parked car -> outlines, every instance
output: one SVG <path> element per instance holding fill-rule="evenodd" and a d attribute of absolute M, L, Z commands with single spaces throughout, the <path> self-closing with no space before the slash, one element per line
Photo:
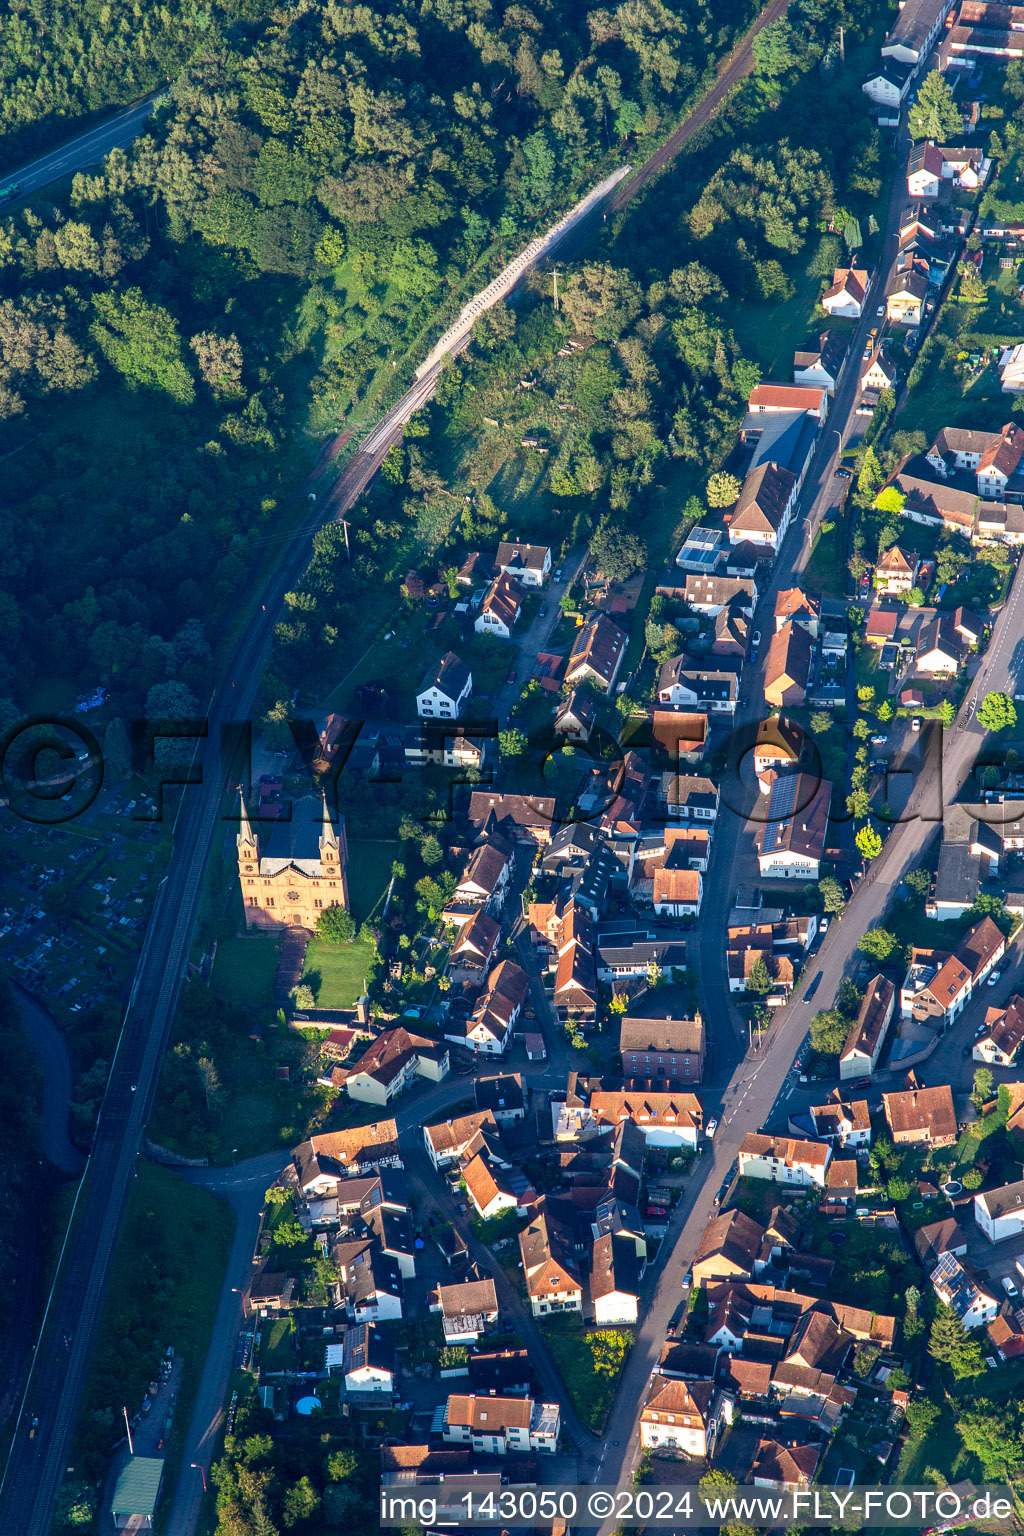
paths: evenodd
<path fill-rule="evenodd" d="M 1003 1276 L 1001 1280 L 1001 1284 L 1005 1292 L 1012 1297 L 1018 1297 L 1019 1291 L 1012 1279 L 1008 1276 Z"/>
<path fill-rule="evenodd" d="M 987 980 L 987 985 L 990 987 L 994 986 L 1000 981 L 1002 974 L 998 969 L 992 972 Z"/>
<path fill-rule="evenodd" d="M 987 1026 L 983 1023 L 976 1028 L 974 1034 L 973 1038 L 975 1041 L 979 1040 L 986 1031 Z"/>
<path fill-rule="evenodd" d="M 553 581 L 557 583 L 561 583 L 563 576 L 562 568 L 558 568 L 554 573 L 553 577 Z"/>
<path fill-rule="evenodd" d="M 760 631 L 754 631 L 751 637 L 751 648 L 755 649 L 760 645 L 761 639 L 761 635 Z"/>
<path fill-rule="evenodd" d="M 888 740 L 888 733 L 876 734 L 869 739 L 872 746 L 880 746 L 886 744 Z"/>
<path fill-rule="evenodd" d="M 921 728 L 921 719 L 918 717 L 914 717 L 911 721 L 911 728 L 913 732 L 920 732 Z"/>
<path fill-rule="evenodd" d="M 884 316 L 886 307 L 884 303 L 878 306 L 876 310 L 876 317 L 880 318 Z"/>
<path fill-rule="evenodd" d="M 846 480 L 850 480 L 852 473 L 850 470 L 843 467 L 838 467 L 834 473 L 834 477 Z"/>
<path fill-rule="evenodd" d="M 830 924 L 830 918 L 824 916 L 819 924 L 819 932 L 823 934 L 828 931 Z M 798 1065 L 803 1065 L 802 1060 Z"/>
<path fill-rule="evenodd" d="M 717 1118 L 710 1118 L 705 1127 L 705 1135 L 709 1138 L 713 1138 L 718 1126 Z"/>

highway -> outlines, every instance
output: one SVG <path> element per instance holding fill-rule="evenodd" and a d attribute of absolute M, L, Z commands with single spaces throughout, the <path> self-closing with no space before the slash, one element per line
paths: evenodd
<path fill-rule="evenodd" d="M 124 148 L 133 141 L 143 129 L 157 102 L 158 94 L 154 93 L 58 148 L 6 174 L 0 174 L 0 185 L 16 186 L 19 200 L 77 171 L 98 164 L 113 148 Z"/>
<path fill-rule="evenodd" d="M 262 669 L 285 594 L 296 585 L 308 561 L 311 529 L 307 521 L 289 542 L 208 710 L 210 748 L 202 755 L 203 783 L 184 792 L 167 873 L 152 913 L 86 1169 L 45 1312 L 0 1487 L 0 1529 L 4 1536 L 48 1536 L 81 1399 L 118 1232 L 134 1176 L 134 1166 L 157 1087 L 203 885 L 221 817 L 232 814 L 233 765 L 215 760 L 223 724 L 256 717 Z M 411 414 L 433 394 L 440 361 L 375 426 L 318 509 L 317 523 L 344 518 L 375 473 Z M 150 99 L 9 177 L 28 192 L 97 160 L 112 147 L 135 137 L 153 107 Z M 784 0 L 772 0 L 729 59 L 725 70 L 732 82 L 752 67 L 751 40 L 761 26 L 784 11 Z M 711 115 L 705 99 L 671 136 L 676 148 Z M 643 168 L 620 189 L 620 204 L 644 186 Z M 675 151 L 665 145 L 654 158 L 659 169 Z M 307 482 L 296 495 L 301 504 L 315 486 Z M 718 82 L 716 106 L 729 87 Z"/>

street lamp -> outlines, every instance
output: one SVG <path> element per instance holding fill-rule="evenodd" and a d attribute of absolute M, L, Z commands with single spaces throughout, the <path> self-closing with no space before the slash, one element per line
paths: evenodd
<path fill-rule="evenodd" d="M 190 1468 L 199 1470 L 201 1474 L 204 1495 L 207 1491 L 207 1481 L 205 1475 L 205 1471 L 201 1464 L 192 1463 Z"/>

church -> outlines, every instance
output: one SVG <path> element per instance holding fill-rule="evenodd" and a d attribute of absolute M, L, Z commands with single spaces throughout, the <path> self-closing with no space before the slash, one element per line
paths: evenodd
<path fill-rule="evenodd" d="M 312 933 L 321 910 L 336 905 L 348 907 L 347 867 L 348 855 L 344 818 L 340 817 L 337 830 L 331 820 L 324 797 L 321 820 L 308 819 L 308 804 L 295 806 L 292 819 L 271 822 L 267 834 L 258 837 L 254 832 L 242 796 L 241 819 L 237 840 L 239 878 L 247 928 L 275 932 L 300 927 Z"/>

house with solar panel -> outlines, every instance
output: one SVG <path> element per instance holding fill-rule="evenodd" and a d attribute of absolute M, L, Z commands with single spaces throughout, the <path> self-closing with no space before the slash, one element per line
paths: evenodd
<path fill-rule="evenodd" d="M 796 773 L 777 777 L 770 786 L 766 818 L 758 827 L 756 835 L 760 873 L 763 878 L 817 880 L 825 847 L 832 785 L 810 774 Z"/>

